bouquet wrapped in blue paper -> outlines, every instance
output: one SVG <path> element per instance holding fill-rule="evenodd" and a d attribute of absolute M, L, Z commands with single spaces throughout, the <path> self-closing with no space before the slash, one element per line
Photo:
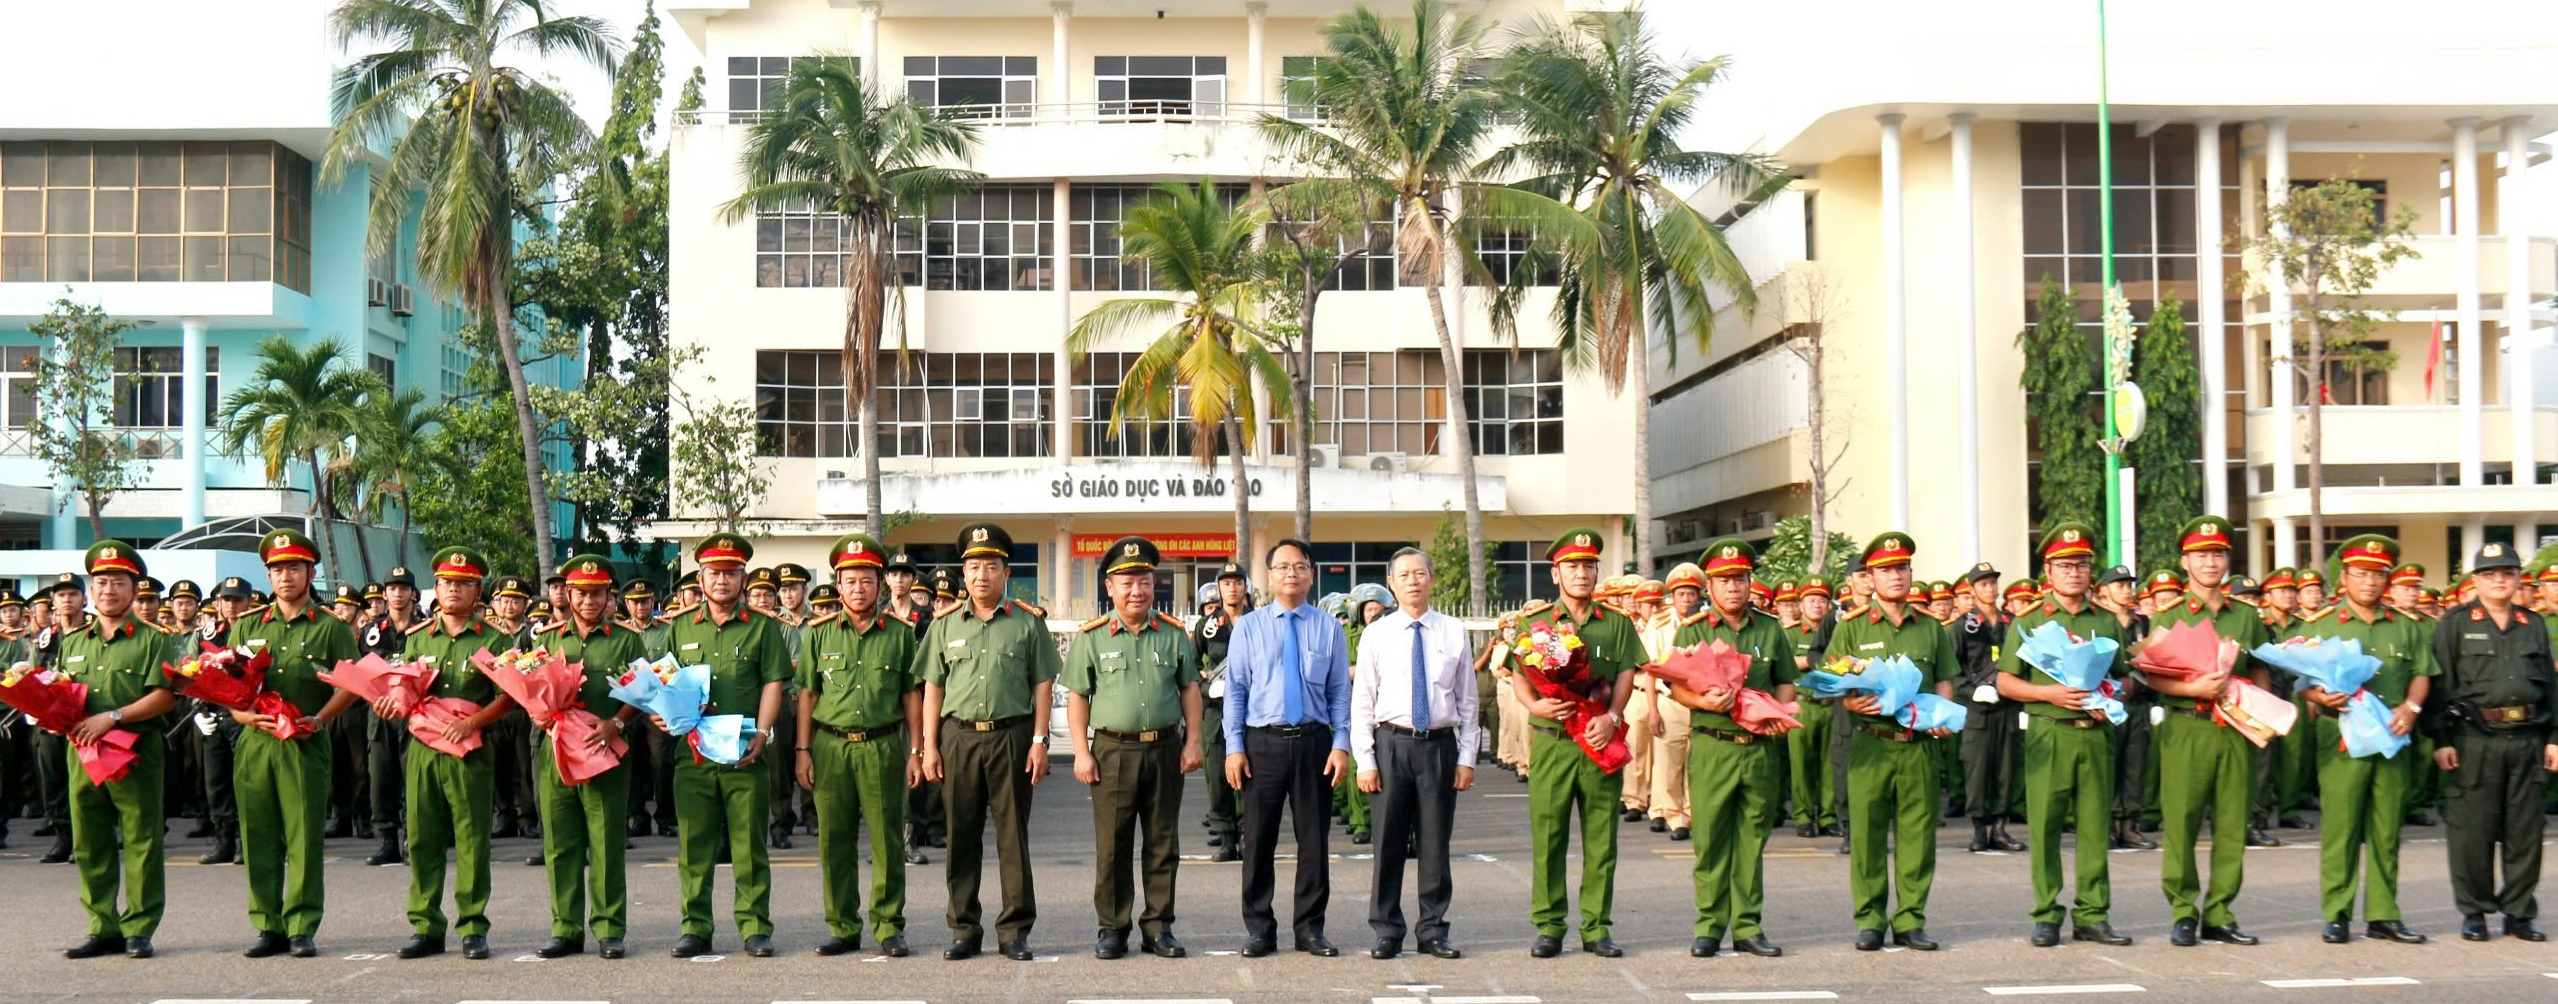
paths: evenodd
<path fill-rule="evenodd" d="M 721 714 L 701 717 L 688 738 L 695 752 L 703 759 L 726 765 L 734 765 L 745 758 L 758 731 L 753 719 L 744 715 Z"/>
<path fill-rule="evenodd" d="M 1852 692 L 1862 692 L 1875 696 L 1881 714 L 1896 718 L 1924 688 L 1924 674 L 1905 656 L 1894 655 L 1866 660 L 1838 656 L 1827 659 L 1823 669 L 1806 671 L 1801 681 L 1817 698 L 1837 698 Z"/>
<path fill-rule="evenodd" d="M 2091 712 L 2101 712 L 2107 721 L 2121 723 L 2128 711 L 2116 696 L 2117 690 L 2110 673 L 2119 645 L 2109 638 L 2075 639 L 2059 622 L 2045 621 L 2028 631 L 2018 653 L 2019 657 L 2063 686 L 2088 693 L 2084 708 Z"/>
<path fill-rule="evenodd" d="M 2338 719 L 2344 751 L 2355 758 L 2374 754 L 2393 758 L 2410 743 L 2410 737 L 2392 734 L 2389 725 L 2392 714 L 2386 703 L 2365 689 L 2381 667 L 2380 659 L 2364 652 L 2358 639 L 2296 638 L 2277 644 L 2258 645 L 2250 654 L 2294 676 L 2294 693 L 2313 685 L 2330 693 L 2351 695 Z"/>
<path fill-rule="evenodd" d="M 681 665 L 670 656 L 663 656 L 653 662 L 633 661 L 615 680 L 609 695 L 661 720 L 669 735 L 685 735 L 693 731 L 702 718 L 701 711 L 708 698 L 710 671 L 706 665 Z"/>
<path fill-rule="evenodd" d="M 1950 732 L 1961 732 L 1967 719 L 1967 709 L 1960 703 L 1940 697 L 1932 693 L 1922 693 L 1914 696 L 1907 708 L 1897 715 L 1897 719 L 1914 731 L 1923 732 L 1941 729 Z"/>

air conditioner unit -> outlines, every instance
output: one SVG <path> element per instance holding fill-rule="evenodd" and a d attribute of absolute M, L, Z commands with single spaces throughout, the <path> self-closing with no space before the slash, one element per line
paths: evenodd
<path fill-rule="evenodd" d="M 1739 529 L 1744 532 L 1768 528 L 1774 524 L 1775 518 L 1772 511 L 1751 511 L 1744 514 L 1740 520 Z"/>
<path fill-rule="evenodd" d="M 388 285 L 383 279 L 368 277 L 366 281 L 366 301 L 369 306 L 385 306 L 388 302 Z"/>
<path fill-rule="evenodd" d="M 1371 454 L 1366 461 L 1366 470 L 1377 472 L 1401 474 L 1408 471 L 1409 461 L 1407 453 L 1399 452 Z"/>
<path fill-rule="evenodd" d="M 1336 468 L 1341 466 L 1341 451 L 1339 446 L 1334 444 L 1316 444 L 1309 447 L 1310 455 L 1310 466 L 1317 468 Z"/>
<path fill-rule="evenodd" d="M 412 288 L 405 284 L 391 284 L 389 288 L 388 305 L 391 312 L 397 316 L 413 316 L 415 312 Z"/>

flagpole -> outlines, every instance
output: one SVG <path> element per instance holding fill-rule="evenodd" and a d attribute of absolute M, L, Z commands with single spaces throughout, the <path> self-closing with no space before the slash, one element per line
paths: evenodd
<path fill-rule="evenodd" d="M 2104 516 L 2109 564 L 2125 564 L 2129 559 L 2123 542 L 2129 537 L 2128 514 L 2122 490 L 2121 445 L 2117 440 L 2116 392 L 2121 378 L 2118 363 L 2126 351 L 2115 313 L 2123 300 L 2117 287 L 2114 254 L 2114 213 L 2107 32 L 2104 0 L 2096 0 L 2099 85 L 2097 112 L 2100 197 L 2100 244 L 2105 343 L 2102 364 L 2105 449 Z"/>

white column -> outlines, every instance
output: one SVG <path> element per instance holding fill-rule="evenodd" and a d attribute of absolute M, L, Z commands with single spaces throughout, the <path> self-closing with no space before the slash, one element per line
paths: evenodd
<path fill-rule="evenodd" d="M 1982 548 L 1977 351 L 1977 289 L 1973 178 L 1973 114 L 1967 112 L 1951 115 L 1951 179 L 1957 321 L 1958 479 L 1960 486 L 1960 558 L 1975 562 L 1984 558 Z"/>
<path fill-rule="evenodd" d="M 881 13 L 881 3 L 877 0 L 865 0 L 860 7 L 863 51 L 860 70 L 865 83 L 875 92 L 880 88 L 886 77 L 880 66 L 879 26 Z"/>
<path fill-rule="evenodd" d="M 2502 124 L 2507 165 L 2497 191 L 2502 220 L 2500 227 L 2506 255 L 2506 290 L 2503 302 L 2508 407 L 2511 421 L 2513 483 L 2519 487 L 2537 484 L 2536 409 L 2530 295 L 2529 187 L 2526 177 L 2529 149 L 2526 119 L 2516 117 Z M 2517 536 L 2517 543 L 2528 551 L 2532 547 L 2527 537 Z"/>
<path fill-rule="evenodd" d="M 2467 566 L 2485 542 L 2485 521 L 2483 516 L 2470 516 L 2461 523 L 2460 553 L 2452 557 L 2456 564 L 2464 571 L 2468 571 Z"/>
<path fill-rule="evenodd" d="M 1049 75 L 1050 91 L 1045 100 L 1053 104 L 1063 105 L 1075 101 L 1071 91 L 1070 45 L 1070 28 L 1072 4 L 1066 0 L 1056 0 L 1050 4 L 1052 15 L 1052 69 Z M 1070 115 L 1072 110 L 1060 107 L 1054 111 L 1059 115 Z M 1062 242 L 1064 238 L 1062 231 L 1058 238 Z"/>
<path fill-rule="evenodd" d="M 1891 526 L 1908 527 L 1911 513 L 1910 461 L 1908 431 L 1907 357 L 1903 231 L 1902 113 L 1880 114 L 1880 173 L 1884 302 L 1883 309 L 1885 356 L 1887 450 Z"/>
<path fill-rule="evenodd" d="M 1047 565 L 1054 570 L 1053 593 L 1049 604 L 1053 616 L 1076 617 L 1082 616 L 1080 610 L 1073 606 L 1074 562 L 1072 550 L 1071 517 L 1059 516 L 1055 518 L 1054 550 Z"/>
<path fill-rule="evenodd" d="M 2226 515 L 2230 510 L 2227 488 L 2228 431 L 2226 421 L 2227 378 L 2226 367 L 2224 277 L 2219 119 L 2204 119 L 2196 122 L 2196 221 L 2198 277 L 2198 309 L 2200 330 L 2197 338 L 2202 396 L 2201 422 L 2202 500 L 2205 513 Z"/>
<path fill-rule="evenodd" d="M 2271 492 L 2285 492 L 2295 488 L 2299 449 L 2296 426 L 2295 387 L 2298 378 L 2294 357 L 2291 290 L 2277 275 L 2268 274 L 2264 279 L 2269 292 L 2270 338 L 2266 356 L 2268 365 L 2267 382 L 2269 405 L 2273 415 L 2274 437 Z M 2265 197 L 2268 207 L 2281 205 L 2289 200 L 2288 120 L 2280 117 L 2265 120 Z M 2291 531 L 2287 521 L 2277 521 L 2278 564 L 2292 560 L 2288 545 Z M 2269 233 L 2280 234 L 2271 217 L 2264 221 Z"/>
<path fill-rule="evenodd" d="M 2483 373 L 2488 356 L 2484 344 L 2479 232 L 2477 119 L 2466 117 L 2453 119 L 2452 189 L 2457 278 L 2456 301 L 2457 324 L 2459 452 L 2459 483 L 2466 487 L 2483 484 Z"/>
<path fill-rule="evenodd" d="M 1248 33 L 1246 71 L 1250 77 L 1242 92 L 1246 99 L 1257 106 L 1269 103 L 1265 55 L 1267 2 L 1245 3 Z"/>
<path fill-rule="evenodd" d="M 181 396 L 184 461 L 184 487 L 182 529 L 201 525 L 206 519 L 207 455 L 206 415 L 211 403 L 203 400 L 206 372 L 206 319 L 197 315 L 180 318 L 183 335 L 182 368 L 184 380 Z"/>
<path fill-rule="evenodd" d="M 2298 558 L 2297 526 L 2292 519 L 2286 517 L 2272 519 L 2273 537 L 2273 547 L 2271 561 L 2267 569 L 2296 565 Z"/>
<path fill-rule="evenodd" d="M 1054 401 L 1052 456 L 1062 463 L 1074 457 L 1073 383 L 1071 357 L 1066 347 L 1067 338 L 1074 325 L 1071 244 L 1069 233 L 1072 216 L 1070 178 L 1061 177 L 1053 180 L 1051 267 L 1057 314 L 1053 391 Z"/>

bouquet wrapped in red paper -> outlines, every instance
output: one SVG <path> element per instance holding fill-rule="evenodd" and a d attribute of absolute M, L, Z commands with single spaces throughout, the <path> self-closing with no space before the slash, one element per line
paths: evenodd
<path fill-rule="evenodd" d="M 133 747 L 139 737 L 134 731 L 119 728 L 107 730 L 94 743 L 76 747 L 79 759 L 92 784 L 101 786 L 123 780 L 127 777 L 136 758 Z"/>
<path fill-rule="evenodd" d="M 25 663 L 17 663 L 0 676 L 0 701 L 19 711 L 37 728 L 66 736 L 86 716 L 87 686 L 47 669 L 36 669 Z"/>
<path fill-rule="evenodd" d="M 1587 737 L 1588 722 L 1611 711 L 1613 682 L 1591 674 L 1588 653 L 1570 622 L 1537 621 L 1520 631 L 1513 647 L 1516 664 L 1541 698 L 1564 700 L 1573 706 L 1562 724 L 1571 737 L 1603 772 L 1615 773 L 1630 763 L 1631 757 L 1623 731 L 1619 729 L 1604 747 L 1592 748 Z"/>
<path fill-rule="evenodd" d="M 412 735 L 432 749 L 453 756 L 465 756 L 482 745 L 483 735 L 475 733 L 458 743 L 447 742 L 444 733 L 448 726 L 477 714 L 483 709 L 481 705 L 464 699 L 439 697 L 422 700 L 408 719 L 408 728 Z"/>
<path fill-rule="evenodd" d="M 303 712 L 282 696 L 265 688 L 265 674 L 271 663 L 270 653 L 261 648 L 253 653 L 241 648 L 226 648 L 202 642 L 200 653 L 175 666 L 164 664 L 164 674 L 179 693 L 226 709 L 265 717 L 269 723 L 261 728 L 280 739 L 290 740 L 313 731 L 302 724 Z"/>
<path fill-rule="evenodd" d="M 627 743 L 617 738 L 603 748 L 588 748 L 586 740 L 602 722 L 584 708 L 580 694 L 584 681 L 583 663 L 569 664 L 548 653 L 546 649 L 538 648 L 530 652 L 511 650 L 503 654 L 475 653 L 471 659 L 498 688 L 523 707 L 534 724 L 549 735 L 557 768 L 564 784 L 578 785 L 616 766 L 629 749 Z"/>
<path fill-rule="evenodd" d="M 1654 676 L 1700 694 L 1710 690 L 1722 690 L 1734 694 L 1734 705 L 1730 713 L 1736 724 L 1751 733 L 1772 736 L 1803 727 L 1794 716 L 1800 713 L 1799 704 L 1779 701 L 1771 693 L 1747 687 L 1752 657 L 1719 640 L 1672 651 L 1659 662 L 1642 667 Z"/>
<path fill-rule="evenodd" d="M 2135 666 L 2150 677 L 2191 680 L 2232 670 L 2240 650 L 2237 641 L 2223 641 L 2209 622 L 2187 622 L 2156 632 L 2133 658 Z M 2297 721 L 2297 707 L 2243 678 L 2234 677 L 2215 699 L 2194 699 L 2197 711 L 2207 710 L 2218 724 L 2238 730 L 2256 746 L 2265 747 L 2276 737 L 2288 733 Z"/>
<path fill-rule="evenodd" d="M 431 692 L 438 673 L 431 661 L 399 662 L 384 659 L 377 654 L 368 654 L 359 660 L 338 662 L 334 669 L 318 673 L 318 679 L 355 695 L 369 706 L 386 697 L 394 697 L 403 716 L 413 713 L 419 701 Z"/>

